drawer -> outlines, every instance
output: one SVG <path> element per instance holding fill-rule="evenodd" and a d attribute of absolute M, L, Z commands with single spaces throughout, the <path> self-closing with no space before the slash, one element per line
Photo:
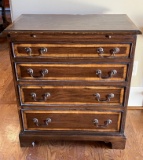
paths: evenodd
<path fill-rule="evenodd" d="M 94 80 L 92 81 L 98 80 L 125 81 L 127 73 L 127 65 L 117 64 L 71 64 L 25 64 L 17 63 L 16 65 L 15 63 L 17 81 L 18 80 L 30 80 L 34 81 L 39 80 Z"/>
<path fill-rule="evenodd" d="M 73 58 L 82 58 L 86 57 L 91 58 L 97 57 L 108 58 L 123 57 L 127 57 L 129 56 L 130 48 L 130 44 L 15 44 L 17 43 L 13 44 L 13 49 L 14 57 L 21 57 L 34 58 L 45 57 L 47 58 L 52 57 L 57 58 L 61 58 L 65 57 L 68 58 L 72 57 Z"/>
<path fill-rule="evenodd" d="M 25 86 L 19 86 L 19 93 L 20 97 L 21 105 L 50 105 L 63 104 L 61 105 L 68 104 L 73 105 L 77 104 L 77 105 L 86 104 L 109 105 L 122 105 L 123 101 L 124 93 L 124 88 L 112 87 L 109 86 L 105 87 L 99 86 L 100 87 L 88 86 L 32 86 L 34 85 L 28 86 L 29 85 Z"/>
<path fill-rule="evenodd" d="M 93 131 L 105 131 L 111 132 L 115 131 L 115 132 L 119 131 L 120 127 L 121 116 L 121 112 L 107 112 L 87 111 L 34 111 L 28 110 L 22 112 L 23 120 L 24 130 L 53 130 L 57 131 L 60 130 L 64 130 L 71 131 L 69 130 Z"/>

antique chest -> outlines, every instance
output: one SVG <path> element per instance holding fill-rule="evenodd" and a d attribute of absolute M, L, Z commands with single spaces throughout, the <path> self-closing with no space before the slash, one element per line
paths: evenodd
<path fill-rule="evenodd" d="M 5 30 L 9 41 L 11 64 L 13 71 L 13 77 L 17 99 L 17 103 L 21 129 L 19 136 L 21 146 L 30 146 L 37 144 L 41 141 L 52 140 L 77 140 L 100 141 L 110 142 L 113 149 L 124 149 L 126 140 L 124 133 L 128 100 L 130 87 L 134 56 L 137 34 L 141 33 L 127 16 L 118 14 L 116 15 L 109 14 L 107 15 L 103 14 L 101 15 L 22 15 Z"/>

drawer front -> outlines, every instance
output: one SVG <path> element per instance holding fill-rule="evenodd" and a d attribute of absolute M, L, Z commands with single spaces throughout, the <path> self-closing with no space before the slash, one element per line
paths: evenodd
<path fill-rule="evenodd" d="M 18 80 L 30 80 L 34 81 L 39 80 L 101 80 L 125 81 L 127 73 L 127 65 L 117 64 L 76 64 L 78 65 L 74 64 L 18 64 L 20 63 L 16 64 L 15 63 L 17 81 Z"/>
<path fill-rule="evenodd" d="M 13 44 L 13 47 L 14 57 L 21 57 L 34 58 L 45 57 L 50 58 L 48 57 L 63 58 L 63 57 L 70 58 L 70 57 L 77 58 L 82 58 L 86 57 L 91 58 L 97 57 L 108 58 L 123 57 L 127 57 L 129 56 L 130 48 L 130 44 Z"/>
<path fill-rule="evenodd" d="M 24 129 L 27 130 L 76 130 L 95 131 L 107 131 L 111 132 L 115 131 L 119 131 L 120 127 L 121 112 L 105 112 L 85 111 L 23 111 L 22 116 L 23 114 L 23 119 Z"/>
<path fill-rule="evenodd" d="M 104 87 L 100 86 L 98 87 L 90 86 L 19 86 L 19 88 L 21 104 L 26 105 L 43 105 L 60 104 L 64 105 L 65 104 L 75 105 L 76 104 L 84 104 L 111 105 L 122 105 L 123 101 L 124 93 L 124 88 L 112 87 Z"/>

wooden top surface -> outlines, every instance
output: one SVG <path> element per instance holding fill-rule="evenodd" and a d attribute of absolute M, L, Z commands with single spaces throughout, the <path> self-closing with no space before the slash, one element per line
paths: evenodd
<path fill-rule="evenodd" d="M 7 27 L 5 31 L 13 32 L 32 31 L 37 32 L 41 31 L 48 32 L 54 32 L 58 31 L 63 32 L 83 32 L 81 31 L 90 32 L 96 32 L 100 33 L 107 32 L 113 32 L 131 34 L 139 34 L 141 33 L 135 25 L 128 17 L 127 15 L 123 14 L 98 14 L 78 15 L 65 15 L 67 14 L 60 15 L 52 14 L 54 15 L 46 14 L 25 14 L 23 15 L 22 15 L 8 27 Z"/>

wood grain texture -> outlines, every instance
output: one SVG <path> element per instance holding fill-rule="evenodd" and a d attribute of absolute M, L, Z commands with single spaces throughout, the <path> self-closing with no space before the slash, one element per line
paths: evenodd
<path fill-rule="evenodd" d="M 119 150 L 109 149 L 109 144 L 105 144 L 104 142 L 93 142 L 57 141 L 49 141 L 41 143 L 33 148 L 31 147 L 27 147 L 21 148 L 20 146 L 18 137 L 20 129 L 18 116 L 16 102 L 14 98 L 15 96 L 13 84 L 12 80 L 12 76 L 9 58 L 7 45 L 3 43 L 0 47 L 0 74 L 3 75 L 0 82 L 4 81 L 0 85 L 0 117 L 0 160 L 59 160 L 143 160 L 143 126 L 142 128 L 143 120 L 143 110 L 128 110 L 126 125 L 126 130 L 125 128 L 127 138 L 126 147 L 124 150 Z M 12 87 L 8 90 L 8 85 Z M 9 74 L 4 71 L 7 70 Z M 5 93 L 5 96 L 1 95 Z M 9 81 L 7 80 L 4 79 L 9 79 Z"/>
<path fill-rule="evenodd" d="M 114 58 L 115 57 L 127 57 L 129 56 L 130 44 L 91 44 L 68 44 L 70 42 L 67 42 L 67 44 L 17 44 L 13 44 L 14 52 L 13 50 L 14 56 L 15 57 L 28 57 L 32 58 L 47 57 L 67 57 L 65 58 L 74 57 L 81 57 L 79 58 L 90 57 L 100 57 L 100 56 L 97 51 L 99 47 L 100 48 L 103 48 L 104 50 L 103 56 L 110 56 Z M 112 56 L 113 49 L 117 48 L 115 47 L 119 48 L 119 52 Z M 42 54 L 41 53 L 40 51 L 42 47 L 47 48 L 47 52 Z M 31 49 L 31 53 L 29 57 L 29 53 L 26 52 L 25 48 L 27 48 L 27 47 Z M 58 55 L 57 53 L 58 50 Z"/>
<path fill-rule="evenodd" d="M 92 104 L 97 105 L 95 104 L 102 105 L 122 105 L 123 101 L 124 92 L 124 88 L 122 87 L 118 88 L 120 87 L 106 86 L 104 87 L 100 86 L 96 87 L 96 86 L 53 86 L 42 86 L 44 85 L 38 86 L 33 86 L 28 85 L 26 86 L 19 86 L 19 93 L 21 101 L 21 104 L 31 105 L 33 104 L 34 105 L 38 104 L 39 105 L 58 104 L 62 105 L 63 104 Z M 114 94 L 114 97 L 112 98 L 108 101 L 107 98 L 109 94 Z M 97 93 L 99 93 L 101 97 L 99 102 L 95 95 Z M 45 93 L 49 93 L 50 95 L 45 101 L 44 98 Z M 36 101 L 33 99 L 31 95 L 33 93 L 37 94 L 36 95 Z"/>
<path fill-rule="evenodd" d="M 84 130 L 87 131 L 91 131 L 100 132 L 98 131 L 104 132 L 119 131 L 120 127 L 120 123 L 121 113 L 119 112 L 107 112 L 109 111 L 104 112 L 76 111 L 33 111 L 29 110 L 31 111 L 23 111 L 23 117 L 24 129 L 27 130 L 53 130 L 51 131 L 59 130 L 70 131 L 68 130 L 74 131 L 72 130 L 80 131 Z M 105 126 L 106 121 L 110 119 L 113 122 L 105 127 L 100 127 L 100 125 Z M 99 123 L 99 124 L 98 128 L 94 123 L 94 119 L 98 119 Z M 33 120 L 35 117 L 38 121 L 38 125 L 37 127 L 33 121 Z M 51 120 L 46 126 L 45 122 L 47 118 L 50 118 Z"/>
<path fill-rule="evenodd" d="M 0 76 L 2 77 L 0 81 L 0 91 L 1 89 L 0 96 L 0 104 L 5 103 L 15 103 L 16 101 L 15 92 L 13 88 L 14 86 L 13 82 L 11 66 L 9 56 L 8 54 L 9 50 L 8 52 L 8 47 L 7 43 L 3 43 L 1 44 L 0 45 Z M 10 91 L 12 92 L 9 92 Z"/>
<path fill-rule="evenodd" d="M 126 118 L 126 113 L 130 84 L 134 53 L 136 38 L 136 34 L 141 33 L 139 31 L 126 15 L 100 15 L 31 15 L 27 16 L 23 15 L 18 20 L 13 22 L 6 30 L 9 44 L 10 55 L 17 98 L 19 116 L 20 118 L 21 130 L 19 135 L 21 147 L 25 147 L 30 145 L 39 143 L 43 141 L 53 140 L 70 140 L 107 141 L 111 143 L 113 149 L 125 149 L 126 137 L 124 134 L 124 129 Z M 44 81 L 17 81 L 15 74 L 15 63 L 25 62 L 26 63 L 32 62 L 38 64 L 39 62 L 47 64 L 62 64 L 67 65 L 71 64 L 75 65 L 94 64 L 111 64 L 122 65 L 126 64 L 128 67 L 127 75 L 124 82 L 118 81 L 113 84 L 107 80 L 106 82 L 99 80 L 98 84 L 93 78 L 91 81 L 86 80 L 82 81 L 77 79 L 73 80 L 63 80 L 59 79 L 55 80 Z M 25 128 L 23 126 L 23 117 L 21 113 L 24 110 L 35 110 L 39 112 L 35 113 L 28 113 L 24 114 L 25 120 Z M 108 126 L 110 130 L 106 132 L 98 131 L 93 129 L 92 120 L 96 127 L 106 128 Z M 48 37 L 51 34 L 53 41 L 49 39 L 45 43 L 45 36 L 38 39 L 43 33 Z M 85 73 L 85 77 L 88 77 L 88 71 L 84 72 L 80 70 L 76 74 Z M 82 109 L 77 108 L 72 111 L 71 106 L 79 107 L 81 105 Z M 57 106 L 60 108 L 50 110 L 49 107 Z M 96 106 L 93 110 L 89 110 L 88 106 Z M 54 35 L 60 35 L 58 39 L 54 39 Z M 77 37 L 74 35 L 78 35 L 79 41 L 73 41 Z M 97 111 L 101 114 L 94 113 L 97 109 L 97 107 L 101 108 Z M 24 34 L 28 37 L 26 41 L 23 37 Z M 81 42 L 81 35 L 85 35 L 83 40 Z M 49 71 L 42 71 L 42 76 L 46 73 Z M 91 63 L 90 59 L 94 59 L 95 63 Z M 28 73 L 33 74 L 31 70 L 28 69 Z M 115 114 L 114 112 L 119 112 L 121 116 Z M 58 59 L 54 63 L 50 63 L 55 59 Z M 61 110 L 63 106 L 66 106 L 65 110 Z M 112 110 L 109 110 L 108 106 L 112 106 Z M 114 113 L 109 116 L 108 111 Z M 30 27 L 28 22 L 31 17 Z M 40 111 L 47 111 L 44 113 L 40 113 Z M 58 110 L 63 111 L 63 113 L 59 113 Z M 49 125 L 49 130 L 45 125 Z M 119 33 L 120 38 L 116 37 Z M 60 85 L 55 84 L 59 81 Z M 77 71 L 76 67 L 72 69 Z M 72 73 L 70 70 L 65 71 Z M 109 21 L 111 17 L 113 21 Z M 40 29 L 36 29 L 38 25 Z M 116 36 L 112 39 L 112 35 Z M 114 71 L 113 75 L 118 71 Z M 63 63 L 63 58 L 66 61 Z M 84 63 L 79 61 L 84 60 Z M 35 126 L 38 126 L 36 131 Z M 25 129 L 30 129 L 27 132 Z M 36 21 L 38 17 L 40 20 Z M 88 85 L 89 83 L 92 82 L 92 84 Z M 91 114 L 88 112 L 94 112 Z"/>
<path fill-rule="evenodd" d="M 82 142 L 56 141 L 52 141 L 42 142 L 33 148 L 32 147 L 28 147 L 20 148 L 18 136 L 19 132 L 19 123 L 16 104 L 5 104 L 1 106 L 0 107 L 0 121 L 2 122 L 0 126 L 0 159 L 3 160 L 9 160 L 13 159 L 20 160 L 18 159 L 25 160 L 32 159 L 43 160 L 47 159 L 54 160 L 58 160 L 62 159 L 67 160 L 72 159 L 70 160 L 77 159 L 85 160 L 89 159 L 92 160 L 96 159 L 109 160 L 113 159 L 114 160 L 122 160 L 120 159 L 129 160 L 141 159 L 143 158 L 143 154 L 142 147 L 143 141 L 142 136 L 143 136 L 142 132 L 143 112 L 139 110 L 140 111 L 128 111 L 126 127 L 126 134 L 128 137 L 127 141 L 126 148 L 125 150 L 112 150 L 108 148 L 109 144 L 105 144 L 104 142 Z M 13 110 L 11 113 L 11 108 L 13 108 Z"/>
<path fill-rule="evenodd" d="M 16 72 L 16 76 L 18 81 L 29 80 L 35 81 L 42 80 L 86 80 L 91 81 L 89 80 L 99 81 L 104 80 L 106 83 L 106 80 L 113 81 L 125 81 L 126 79 L 127 69 L 127 65 L 121 64 L 102 64 L 102 66 L 99 64 L 67 64 L 47 64 L 41 63 L 37 64 L 33 63 L 15 63 Z M 48 73 L 43 76 L 41 74 L 44 69 L 48 70 Z M 101 73 L 101 77 L 97 75 L 97 71 L 100 70 L 101 70 L 102 74 Z M 28 71 L 30 68 L 33 72 L 32 77 L 28 72 Z M 117 72 L 115 75 L 112 75 L 112 73 L 115 69 Z"/>
<path fill-rule="evenodd" d="M 95 32 L 103 34 L 105 33 L 103 32 L 110 33 L 112 32 L 113 29 L 116 34 L 134 34 L 141 33 L 128 17 L 124 14 L 116 14 L 116 16 L 113 14 L 97 14 L 77 15 L 55 14 L 48 15 L 44 14 L 29 14 L 22 15 L 21 16 L 18 20 L 17 18 L 16 24 L 10 25 L 7 29 L 8 31 L 19 32 L 19 33 L 23 31 L 29 31 L 33 30 L 37 32 L 45 31 L 58 32 L 56 31 L 66 32 L 70 31 L 79 32 Z"/>
<path fill-rule="evenodd" d="M 16 44 L 22 41 L 23 41 L 27 44 L 29 44 L 29 41 L 32 41 L 36 43 L 37 41 L 41 41 L 41 39 L 43 43 L 50 44 L 59 44 L 59 40 L 60 41 L 64 43 L 68 41 L 68 44 L 72 44 L 76 43 L 76 44 L 80 42 L 83 44 L 85 43 L 85 37 L 86 39 L 86 43 L 87 41 L 90 45 L 91 42 L 95 42 L 95 39 L 97 42 L 101 42 L 101 41 L 106 44 L 107 42 L 107 41 L 111 43 L 114 41 L 117 45 L 119 42 L 119 40 L 123 42 L 125 45 L 126 41 L 132 41 L 133 39 L 132 35 L 124 35 L 117 33 L 119 34 L 112 34 L 114 33 L 100 35 L 90 32 L 89 33 L 87 32 L 82 33 L 74 32 L 71 33 L 67 32 L 62 33 L 58 32 L 56 32 L 56 34 L 52 32 L 52 33 L 50 32 L 46 33 L 46 34 L 42 32 L 31 33 L 25 32 L 28 34 L 23 33 L 23 32 L 19 34 L 19 33 L 8 32 L 11 34 L 9 36 L 15 43 Z M 73 38 L 73 34 L 74 36 L 76 38 Z"/>

